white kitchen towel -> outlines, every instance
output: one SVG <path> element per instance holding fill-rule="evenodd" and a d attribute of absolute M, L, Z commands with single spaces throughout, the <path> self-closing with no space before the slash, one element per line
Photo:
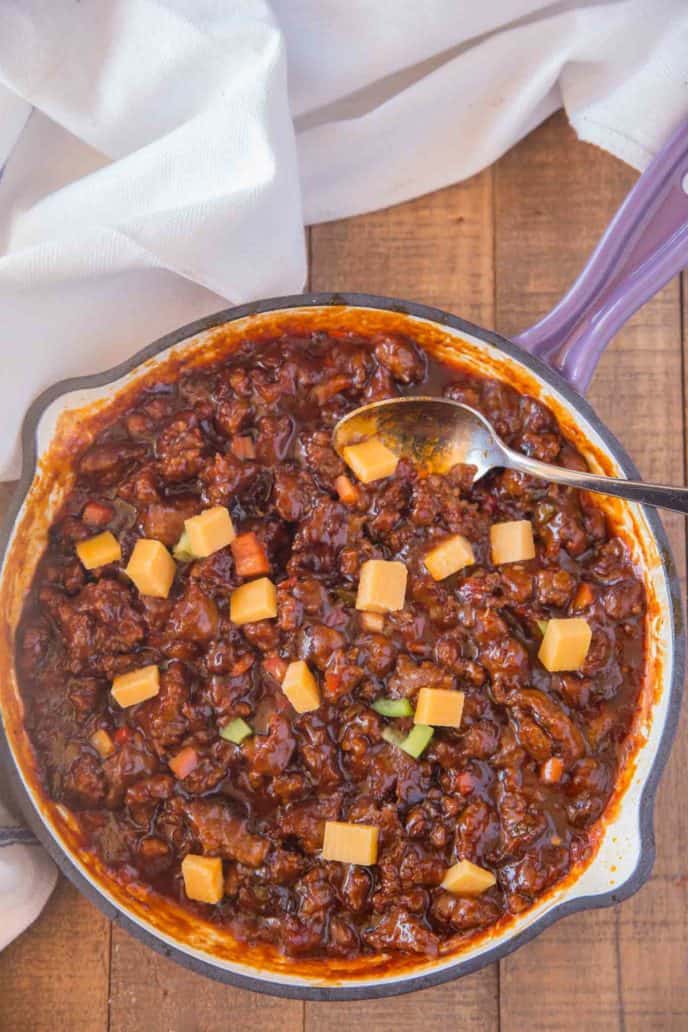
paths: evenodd
<path fill-rule="evenodd" d="M 0 9 L 0 321 L 3 373 L 0 379 L 0 479 L 15 476 L 19 467 L 18 429 L 25 407 L 40 389 L 63 377 L 103 370 L 168 330 L 233 302 L 301 290 L 306 272 L 303 225 L 383 207 L 465 178 L 492 162 L 562 104 L 578 133 L 641 169 L 688 110 L 688 3 L 684 0 L 623 0 L 608 3 L 519 0 L 286 0 L 115 0 L 3 0 Z M 13 889 L 0 884 L 0 926 L 19 896 L 20 862 Z M 29 923 L 50 887 L 33 881 L 24 922 Z"/>
<path fill-rule="evenodd" d="M 57 875 L 56 868 L 45 853 L 32 838 L 29 832 L 18 826 L 8 811 L 0 804 L 0 951 L 36 919 L 54 886 Z"/>

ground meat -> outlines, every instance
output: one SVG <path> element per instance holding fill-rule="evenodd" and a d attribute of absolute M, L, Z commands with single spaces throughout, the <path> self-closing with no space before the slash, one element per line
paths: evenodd
<path fill-rule="evenodd" d="M 204 853 L 214 856 L 221 856 L 236 860 L 251 867 L 257 867 L 262 864 L 270 847 L 269 840 L 250 832 L 245 821 L 232 813 L 228 805 L 220 800 L 206 799 L 198 799 L 187 804 L 185 809 L 191 823 L 193 834 L 198 840 Z"/>
<path fill-rule="evenodd" d="M 359 484 L 331 445 L 335 420 L 359 404 L 409 391 L 442 393 L 482 411 L 509 444 L 527 454 L 584 470 L 586 464 L 545 406 L 506 384 L 434 362 L 409 336 L 390 332 L 370 336 L 309 331 L 243 343 L 231 353 L 140 394 L 74 458 L 75 480 L 53 525 L 17 630 L 17 664 L 28 729 L 47 793 L 74 813 L 87 845 L 118 877 L 194 908 L 184 893 L 181 862 L 189 852 L 222 858 L 226 900 L 202 914 L 248 945 L 257 941 L 288 955 L 346 958 L 375 953 L 448 954 L 496 922 L 528 907 L 594 849 L 596 825 L 610 797 L 643 676 L 645 592 L 626 548 L 593 498 L 511 471 L 496 471 L 477 481 L 470 465 L 426 477 L 406 458 L 390 477 Z M 189 518 L 216 504 L 228 507 L 235 531 L 260 549 L 277 596 L 277 616 L 238 624 L 230 618 L 233 591 L 251 580 L 229 546 L 202 558 L 179 560 L 168 598 L 141 596 L 124 570 L 136 541 L 146 536 L 173 550 Z M 581 670 L 548 673 L 537 659 L 545 620 L 576 615 L 589 621 L 593 640 Z M 400 560 L 409 570 L 404 608 L 381 615 L 355 609 L 361 564 L 368 559 Z M 413 710 L 425 689 L 464 693 L 460 728 L 438 726 L 418 758 L 398 746 L 413 729 Z M 378 828 L 377 863 L 363 866 L 322 859 L 324 822 L 337 820 Z M 529 520 L 537 554 L 527 562 L 492 564 L 489 527 L 510 520 Z M 423 561 L 428 550 L 455 533 L 468 538 L 476 561 L 440 582 L 432 578 Z M 110 692 L 112 678 L 149 664 L 159 667 L 159 692 L 139 704 L 121 707 Z M 495 884 L 475 899 L 442 888 L 446 870 L 465 859 L 494 873 Z M 287 668 L 304 660 L 318 687 L 318 708 L 297 713 L 282 688 Z M 119 538 L 123 560 L 86 571 L 75 546 L 105 529 Z M 248 724 L 247 737 L 236 742 L 237 720 Z"/>

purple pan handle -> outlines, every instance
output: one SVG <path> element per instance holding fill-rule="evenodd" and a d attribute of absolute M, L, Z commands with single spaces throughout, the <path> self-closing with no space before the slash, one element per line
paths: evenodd
<path fill-rule="evenodd" d="M 688 120 L 679 126 L 636 183 L 617 212 L 582 272 L 568 292 L 549 314 L 514 339 L 519 345 L 557 370 L 582 394 L 587 387 L 605 346 L 636 310 L 688 264 Z"/>

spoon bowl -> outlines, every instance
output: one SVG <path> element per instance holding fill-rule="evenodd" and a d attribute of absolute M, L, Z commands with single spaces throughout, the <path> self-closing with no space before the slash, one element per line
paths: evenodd
<path fill-rule="evenodd" d="M 414 396 L 382 400 L 360 407 L 340 419 L 333 429 L 333 446 L 342 458 L 345 446 L 376 436 L 398 456 L 408 458 L 425 473 L 445 473 L 457 463 L 475 466 L 475 481 L 494 468 L 508 468 L 556 483 L 688 514 L 688 488 L 642 483 L 583 472 L 543 462 L 511 449 L 500 439 L 487 419 L 472 407 L 448 398 L 425 396 Z"/>

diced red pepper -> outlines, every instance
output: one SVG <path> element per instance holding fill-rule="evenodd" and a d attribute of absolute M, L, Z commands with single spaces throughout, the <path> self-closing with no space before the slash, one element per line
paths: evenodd
<path fill-rule="evenodd" d="M 198 765 L 199 759 L 197 752 L 193 747 L 187 746 L 169 760 L 169 766 L 177 779 L 181 780 L 187 777 Z"/>
<path fill-rule="evenodd" d="M 346 475 L 340 475 L 334 480 L 334 485 L 341 501 L 347 505 L 355 505 L 361 496 L 358 489 Z"/>
<path fill-rule="evenodd" d="M 112 737 L 116 744 L 121 747 L 128 742 L 131 737 L 131 729 L 127 726 L 121 726 L 115 730 Z"/>
<path fill-rule="evenodd" d="M 231 450 L 235 457 L 240 460 L 251 460 L 255 458 L 255 445 L 253 440 L 250 436 L 242 435 L 237 435 L 232 438 L 231 445 Z"/>
<path fill-rule="evenodd" d="M 264 546 L 254 532 L 247 532 L 236 537 L 231 543 L 230 547 L 234 558 L 237 574 L 243 577 L 251 577 L 264 575 L 270 572 L 270 564 Z"/>

